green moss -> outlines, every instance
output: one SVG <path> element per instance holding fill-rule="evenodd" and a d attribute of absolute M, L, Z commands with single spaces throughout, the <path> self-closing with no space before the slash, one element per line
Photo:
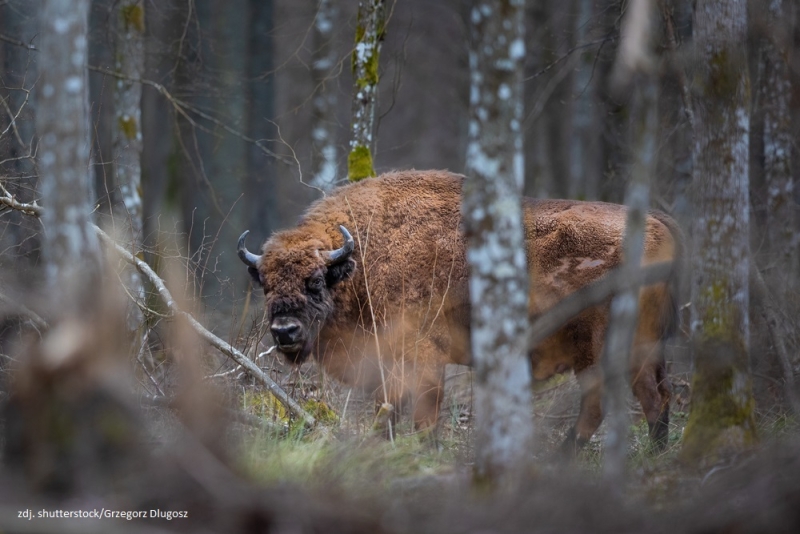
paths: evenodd
<path fill-rule="evenodd" d="M 118 125 L 120 129 L 125 135 L 128 140 L 134 140 L 137 136 L 138 130 L 138 126 L 136 120 L 127 115 L 118 119 Z"/>
<path fill-rule="evenodd" d="M 372 38 L 368 38 L 366 25 L 363 19 L 363 12 L 359 9 L 358 20 L 355 35 L 355 46 L 351 58 L 351 69 L 355 75 L 358 71 L 358 53 L 357 55 L 358 44 L 364 42 L 372 45 L 372 52 L 365 60 L 363 67 L 364 75 L 356 79 L 357 86 L 362 89 L 369 85 L 373 86 L 378 84 L 379 80 L 378 68 L 379 64 L 379 44 L 385 37 L 385 20 L 381 13 L 377 21 L 377 28 Z"/>
<path fill-rule="evenodd" d="M 701 318 L 702 330 L 702 336 L 708 339 L 728 339 L 734 336 L 739 336 L 736 332 L 736 323 L 737 311 L 734 304 L 729 297 L 728 282 L 727 278 L 721 277 L 701 289 L 700 294 L 700 301 L 704 303 L 703 310 L 704 314 Z"/>
<path fill-rule="evenodd" d="M 313 399 L 309 399 L 303 404 L 303 408 L 320 423 L 325 424 L 335 424 L 339 422 L 339 416 L 328 404 L 323 401 Z"/>
<path fill-rule="evenodd" d="M 710 73 L 708 91 L 709 94 L 721 99 L 726 98 L 731 98 L 736 94 L 739 83 L 742 76 L 740 69 L 735 65 L 726 49 L 722 49 L 711 56 L 709 63 Z"/>
<path fill-rule="evenodd" d="M 372 54 L 367 58 L 364 67 L 364 76 L 357 79 L 356 82 L 361 89 L 362 89 L 368 86 L 376 86 L 379 81 L 378 69 L 379 57 L 378 49 L 374 49 Z"/>
<path fill-rule="evenodd" d="M 359 145 L 352 149 L 348 156 L 348 176 L 350 181 L 354 182 L 359 181 L 365 178 L 376 176 L 373 163 L 371 152 L 368 147 Z"/>
<path fill-rule="evenodd" d="M 692 383 L 692 401 L 689 419 L 683 434 L 683 446 L 680 456 L 682 460 L 691 463 L 714 462 L 727 454 L 752 446 L 757 440 L 754 412 L 755 404 L 747 371 L 747 355 L 744 343 L 724 340 L 707 339 L 696 342 L 696 368 Z"/>
<path fill-rule="evenodd" d="M 120 11 L 126 30 L 133 28 L 140 33 L 144 33 L 144 10 L 141 4 L 134 3 L 122 7 Z"/>

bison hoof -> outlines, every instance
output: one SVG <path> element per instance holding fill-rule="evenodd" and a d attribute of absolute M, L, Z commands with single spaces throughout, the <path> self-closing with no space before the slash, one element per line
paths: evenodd
<path fill-rule="evenodd" d="M 584 447 L 587 442 L 586 439 L 578 437 L 574 427 L 568 431 L 568 432 L 560 447 L 559 451 L 562 457 L 569 459 L 574 458 L 579 451 Z"/>

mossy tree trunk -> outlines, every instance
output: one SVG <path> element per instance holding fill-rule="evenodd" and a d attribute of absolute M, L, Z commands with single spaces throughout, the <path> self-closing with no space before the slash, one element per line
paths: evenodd
<path fill-rule="evenodd" d="M 352 55 L 352 68 L 354 80 L 352 120 L 352 136 L 348 158 L 348 176 L 351 181 L 357 181 L 375 175 L 374 164 L 374 138 L 379 76 L 378 70 L 380 50 L 385 30 L 385 0 L 360 0 L 358 9 L 355 44 Z"/>
<path fill-rule="evenodd" d="M 64 315 L 87 309 L 93 302 L 91 289 L 101 274 L 101 258 L 97 237 L 90 224 L 93 200 L 89 145 L 90 141 L 87 66 L 87 33 L 90 0 L 43 0 L 40 14 L 40 29 L 38 103 L 36 126 L 39 137 L 38 162 L 42 203 L 47 208 L 42 218 L 46 233 L 43 243 L 51 306 L 55 313 Z"/>
<path fill-rule="evenodd" d="M 472 5 L 470 68 L 471 76 L 469 137 L 462 208 L 468 245 L 467 257 L 471 273 L 470 278 L 472 360 L 476 371 L 474 396 L 475 416 L 475 478 L 478 483 L 504 483 L 516 472 L 531 446 L 532 434 L 530 373 L 527 342 L 528 283 L 521 208 L 524 161 L 522 152 L 523 140 L 520 126 L 523 116 L 522 80 L 525 51 L 523 32 L 524 0 L 479 0 Z"/>
<path fill-rule="evenodd" d="M 319 0 L 314 25 L 314 53 L 312 67 L 315 89 L 313 100 L 312 151 L 312 176 L 311 184 L 325 191 L 332 189 L 337 178 L 338 170 L 338 153 L 336 139 L 337 126 L 336 113 L 338 98 L 336 79 L 333 75 L 333 70 L 337 64 L 336 52 L 332 42 L 334 28 L 337 21 L 338 8 L 334 0 Z"/>
<path fill-rule="evenodd" d="M 122 232 L 132 253 L 141 257 L 143 233 L 141 174 L 141 164 L 143 145 L 141 118 L 142 86 L 137 80 L 143 78 L 145 65 L 144 42 L 145 21 L 144 0 L 121 0 L 116 6 L 114 17 L 115 70 L 125 77 L 115 81 L 114 102 L 115 123 L 112 131 L 113 143 L 112 153 L 116 174 L 116 179 L 126 212 L 118 218 L 118 231 Z M 140 274 L 129 266 L 126 270 L 125 278 L 129 293 L 142 303 L 145 298 L 144 287 Z M 143 322 L 143 316 L 138 306 L 132 305 L 129 310 L 128 326 L 131 331 L 139 330 Z"/>
<path fill-rule="evenodd" d="M 605 440 L 604 461 L 604 476 L 611 482 L 610 487 L 618 487 L 624 479 L 630 419 L 628 415 L 627 400 L 632 346 L 638 321 L 639 301 L 639 290 L 641 286 L 641 260 L 644 254 L 644 239 L 646 219 L 649 203 L 650 178 L 655 169 L 658 122 L 657 111 L 657 89 L 654 77 L 655 68 L 651 41 L 653 12 L 649 0 L 632 0 L 623 22 L 622 39 L 613 75 L 615 94 L 633 93 L 629 106 L 631 110 L 631 125 L 632 167 L 626 193 L 625 203 L 628 208 L 624 244 L 624 262 L 622 266 L 631 285 L 613 299 L 602 363 L 605 387 L 603 409 L 607 413 L 608 429 Z"/>
<path fill-rule="evenodd" d="M 695 8 L 694 37 L 698 63 L 702 68 L 695 77 L 694 210 L 692 269 L 692 290 L 691 337 L 695 369 L 692 384 L 692 401 L 689 420 L 685 430 L 682 457 L 688 461 L 713 461 L 721 456 L 748 446 L 755 441 L 754 407 L 748 358 L 749 332 L 748 316 L 749 232 L 748 164 L 750 116 L 750 87 L 745 46 L 747 38 L 747 4 L 745 0 L 699 0 Z"/>

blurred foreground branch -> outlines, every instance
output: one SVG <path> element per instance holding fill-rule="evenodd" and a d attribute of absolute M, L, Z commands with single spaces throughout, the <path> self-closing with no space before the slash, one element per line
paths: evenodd
<path fill-rule="evenodd" d="M 641 277 L 636 277 L 632 280 L 627 271 L 617 268 L 601 279 L 574 292 L 544 312 L 532 323 L 529 340 L 531 347 L 535 347 L 584 310 L 590 307 L 600 304 L 605 300 L 631 286 L 633 282 L 641 282 L 642 287 L 666 280 L 672 271 L 674 262 L 666 261 L 646 266 L 641 269 Z"/>
<path fill-rule="evenodd" d="M 272 394 L 296 417 L 304 421 L 306 426 L 311 427 L 316 426 L 316 419 L 309 414 L 274 381 L 243 353 L 208 330 L 189 313 L 180 309 L 163 281 L 147 263 L 139 259 L 117 243 L 97 226 L 92 225 L 98 236 L 103 242 L 113 249 L 127 262 L 134 266 L 156 289 L 159 296 L 173 316 L 183 316 L 202 339 L 232 359 L 265 387 Z M 22 203 L 18 201 L 4 187 L 0 196 L 0 204 L 38 218 L 46 211 L 36 203 Z"/>

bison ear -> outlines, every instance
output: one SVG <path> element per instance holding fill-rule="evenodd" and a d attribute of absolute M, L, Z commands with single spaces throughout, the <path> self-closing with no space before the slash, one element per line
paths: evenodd
<path fill-rule="evenodd" d="M 260 275 L 257 269 L 252 267 L 248 267 L 248 272 L 250 275 L 253 281 L 256 285 L 260 287 L 263 285 L 261 281 Z"/>
<path fill-rule="evenodd" d="M 326 283 L 329 288 L 344 280 L 350 277 L 354 271 L 356 266 L 355 260 L 349 258 L 339 263 L 328 267 L 326 275 Z"/>

